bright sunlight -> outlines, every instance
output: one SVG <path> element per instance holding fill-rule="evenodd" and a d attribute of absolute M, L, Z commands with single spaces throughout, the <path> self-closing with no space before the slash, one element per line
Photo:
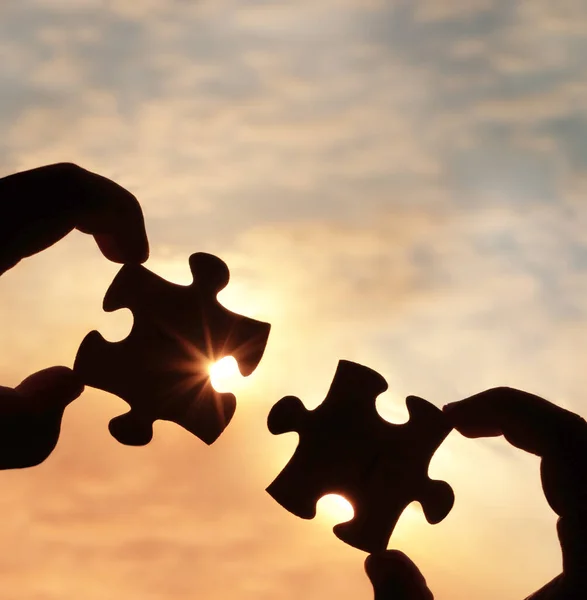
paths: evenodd
<path fill-rule="evenodd" d="M 242 376 L 239 371 L 237 362 L 233 356 L 227 356 L 210 365 L 209 370 L 211 383 L 214 389 L 220 393 L 231 391 L 237 386 Z"/>
<path fill-rule="evenodd" d="M 330 494 L 322 497 L 317 504 L 317 514 L 329 524 L 333 525 L 351 520 L 354 515 L 354 510 L 351 503 L 342 496 L 335 494 Z"/>

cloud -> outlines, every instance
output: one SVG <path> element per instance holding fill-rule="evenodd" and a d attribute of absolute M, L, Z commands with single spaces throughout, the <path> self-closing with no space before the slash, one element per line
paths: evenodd
<path fill-rule="evenodd" d="M 111 177 L 135 192 L 143 204 L 153 250 L 149 266 L 162 275 L 187 282 L 187 255 L 200 250 L 218 253 L 231 267 L 232 280 L 222 298 L 230 308 L 273 322 L 272 336 L 261 367 L 240 393 L 236 419 L 218 443 L 207 449 L 174 426 L 161 424 L 152 447 L 135 451 L 117 446 L 105 431 L 108 420 L 126 409 L 122 401 L 91 391 L 67 411 L 62 443 L 46 465 L 30 471 L 4 474 L 1 529 L 7 550 L 0 558 L 4 598 L 168 598 L 199 594 L 207 598 L 370 597 L 360 554 L 338 543 L 322 520 L 300 522 L 272 502 L 263 491 L 295 447 L 295 439 L 271 436 L 264 427 L 267 410 L 282 394 L 297 393 L 310 407 L 322 401 L 339 358 L 350 358 L 379 369 L 391 385 L 380 406 L 389 418 L 405 419 L 404 396 L 416 392 L 438 405 L 497 384 L 532 390 L 585 415 L 581 358 L 585 335 L 585 165 L 582 145 L 587 11 L 580 2 L 519 6 L 503 1 L 457 2 L 237 2 L 187 2 L 79 3 L 33 0 L 0 7 L 1 167 L 4 173 L 67 159 Z M 416 510 L 406 513 L 393 540 L 419 562 L 440 599 L 522 597 L 560 568 L 552 517 L 540 493 L 536 458 L 513 453 L 503 442 L 467 442 L 454 433 L 435 459 L 433 473 L 454 483 L 460 503 L 444 524 L 430 528 Z M 103 261 L 91 241 L 78 234 L 2 277 L 0 323 L 6 349 L 0 360 L 4 383 L 15 383 L 28 372 L 56 361 L 70 364 L 83 334 L 96 327 L 115 340 L 128 330 L 130 315 L 103 314 L 99 302 L 117 268 Z"/>

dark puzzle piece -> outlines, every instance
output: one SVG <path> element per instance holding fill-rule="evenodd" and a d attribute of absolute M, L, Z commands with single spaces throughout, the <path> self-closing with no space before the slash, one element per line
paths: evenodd
<path fill-rule="evenodd" d="M 111 420 L 109 427 L 111 434 L 120 442 L 127 445 L 145 445 L 152 439 L 154 421 L 160 419 L 176 422 L 208 444 L 214 442 L 230 422 L 236 407 L 236 400 L 233 394 L 216 392 L 210 382 L 209 365 L 225 356 L 234 356 L 243 376 L 250 375 L 262 359 L 271 325 L 233 313 L 222 306 L 215 297 L 229 282 L 229 269 L 223 261 L 211 254 L 195 253 L 188 259 L 194 282 L 185 287 L 167 281 L 142 266 L 126 265 L 119 271 L 106 294 L 103 307 L 106 312 L 128 307 L 134 315 L 133 327 L 127 338 L 118 342 L 108 342 L 96 331 L 89 333 L 78 350 L 74 367 L 86 384 L 112 393 L 124 399 L 132 408 L 129 412 Z"/>
<path fill-rule="evenodd" d="M 334 526 L 334 532 L 338 538 L 356 548 L 372 553 L 385 550 L 392 532 L 403 510 L 415 499 L 420 502 L 429 523 L 439 523 L 451 511 L 454 501 L 453 491 L 447 483 L 430 479 L 426 473 L 433 454 L 451 430 L 441 410 L 423 399 L 411 396 L 406 399 L 410 420 L 403 424 L 391 424 L 381 418 L 376 409 L 376 397 L 387 389 L 387 383 L 379 373 L 359 364 L 341 360 L 325 401 L 314 410 L 307 410 L 298 398 L 290 396 L 281 399 L 272 409 L 268 418 L 268 426 L 273 435 L 294 431 L 299 433 L 299 443 L 293 457 L 266 491 L 289 512 L 308 520 L 316 516 L 316 502 L 326 494 L 338 494 L 350 501 L 354 509 L 354 519 Z"/>

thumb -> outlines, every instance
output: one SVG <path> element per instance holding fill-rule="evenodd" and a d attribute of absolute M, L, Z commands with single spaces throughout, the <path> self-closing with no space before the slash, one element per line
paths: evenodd
<path fill-rule="evenodd" d="M 418 568 L 405 554 L 396 550 L 389 550 L 383 553 L 369 555 L 365 562 L 365 570 L 374 588 L 374 600 L 433 600 L 432 592 L 428 588 L 425 580 Z"/>
<path fill-rule="evenodd" d="M 21 412 L 25 408 L 33 414 L 56 409 L 62 411 L 75 399 L 82 393 L 84 387 L 76 374 L 70 369 L 66 367 L 51 367 L 30 375 L 19 384 L 15 389 L 18 405 L 12 406 L 9 402 L 0 408 L 0 413 L 16 408 Z"/>
<path fill-rule="evenodd" d="M 83 386 L 71 370 L 64 367 L 53 367 L 30 376 L 14 389 L 0 387 L 0 470 L 29 467 L 40 464 L 51 454 L 58 441 L 63 413 L 67 405 L 80 395 L 83 390 Z"/>

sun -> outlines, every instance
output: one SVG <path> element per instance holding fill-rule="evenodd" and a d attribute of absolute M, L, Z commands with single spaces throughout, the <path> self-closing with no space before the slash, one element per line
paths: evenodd
<path fill-rule="evenodd" d="M 317 512 L 325 522 L 331 525 L 349 521 L 354 517 L 354 510 L 352 505 L 347 499 L 340 495 L 336 494 L 331 494 L 321 497 L 317 504 Z"/>
<path fill-rule="evenodd" d="M 211 384 L 216 391 L 220 393 L 232 390 L 237 386 L 239 381 L 242 377 L 239 371 L 237 362 L 235 358 L 231 356 L 227 356 L 213 363 L 209 366 L 209 372 Z"/>

